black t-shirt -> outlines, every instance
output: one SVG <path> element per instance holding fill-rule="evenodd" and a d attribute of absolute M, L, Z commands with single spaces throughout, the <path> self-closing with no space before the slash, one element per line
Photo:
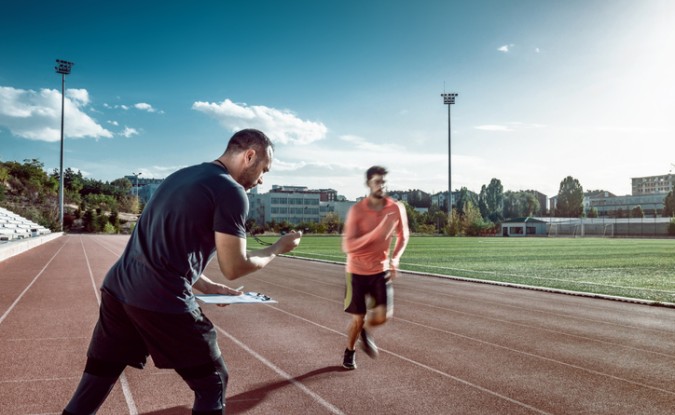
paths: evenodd
<path fill-rule="evenodd" d="M 121 257 L 107 273 L 102 288 L 122 302 L 137 307 L 158 312 L 179 313 L 192 311 L 198 307 L 191 286 L 198 280 L 206 266 L 215 254 L 215 231 L 246 238 L 245 223 L 248 212 L 248 200 L 244 188 L 239 184 L 220 166 L 209 162 L 182 169 L 167 177 L 158 188 L 146 206 Z"/>

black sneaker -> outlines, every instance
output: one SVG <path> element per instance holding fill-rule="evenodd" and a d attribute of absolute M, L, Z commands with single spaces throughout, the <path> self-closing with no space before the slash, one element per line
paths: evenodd
<path fill-rule="evenodd" d="M 361 346 L 367 355 L 372 358 L 376 358 L 378 356 L 379 352 L 378 348 L 371 336 L 367 333 L 364 328 L 361 332 Z"/>
<path fill-rule="evenodd" d="M 345 349 L 343 361 L 343 367 L 350 370 L 356 369 L 357 367 L 355 360 L 355 350 L 353 350 Z"/>

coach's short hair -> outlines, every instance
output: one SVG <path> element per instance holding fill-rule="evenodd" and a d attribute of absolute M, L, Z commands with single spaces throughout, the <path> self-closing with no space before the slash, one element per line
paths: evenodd
<path fill-rule="evenodd" d="M 267 150 L 268 147 L 274 150 L 274 146 L 271 140 L 263 132 L 256 129 L 244 129 L 235 133 L 230 139 L 225 152 L 228 153 L 238 153 L 252 148 L 257 151 L 264 154 Z"/>

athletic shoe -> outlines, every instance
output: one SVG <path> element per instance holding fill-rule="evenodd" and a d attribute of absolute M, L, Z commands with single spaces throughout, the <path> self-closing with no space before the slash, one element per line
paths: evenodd
<path fill-rule="evenodd" d="M 345 349 L 343 361 L 343 367 L 346 369 L 352 370 L 357 368 L 357 366 L 355 360 L 355 350 L 353 350 Z"/>
<path fill-rule="evenodd" d="M 361 345 L 363 349 L 368 356 L 372 358 L 376 358 L 378 356 L 379 352 L 378 348 L 371 336 L 367 333 L 365 329 L 362 329 L 361 334 Z"/>

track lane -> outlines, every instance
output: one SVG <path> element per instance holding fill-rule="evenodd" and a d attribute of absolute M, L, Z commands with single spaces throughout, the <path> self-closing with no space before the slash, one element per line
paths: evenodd
<path fill-rule="evenodd" d="M 342 266 L 280 257 L 266 269 L 241 280 L 246 290 L 266 292 L 280 302 L 270 306 L 203 307 L 220 332 L 219 341 L 232 376 L 228 390 L 228 414 L 313 413 L 379 414 L 384 413 L 466 414 L 471 413 L 534 413 L 663 414 L 675 407 L 672 391 L 675 370 L 672 353 L 675 313 L 668 309 L 403 274 L 397 282 L 395 319 L 374 333 L 383 351 L 380 358 L 372 361 L 359 352 L 357 371 L 341 371 L 340 366 L 348 317 L 342 310 L 344 275 Z M 23 397 L 11 413 L 52 413 L 50 408 L 61 408 L 79 379 L 90 332 L 96 319 L 95 286 L 99 286 L 105 272 L 125 247 L 126 237 L 70 235 L 54 240 L 80 245 L 85 261 L 73 249 L 67 265 L 52 263 L 0 324 L 0 335 L 10 326 L 15 334 L 12 343 L 25 343 L 26 354 L 19 358 L 28 360 L 33 343 L 60 349 L 54 358 L 35 360 L 22 376 L 15 363 L 0 357 L 0 368 L 10 367 L 8 381 L 0 380 L 0 402 L 25 385 L 36 394 Z M 173 371 L 156 370 L 151 364 L 143 371 L 128 369 L 125 373 L 138 414 L 188 415 L 192 394 Z M 100 413 L 132 413 L 119 384 Z M 21 337 L 14 320 L 24 320 L 25 306 L 41 310 L 40 319 L 25 319 L 29 326 L 43 327 L 39 341 L 33 330 Z M 69 310 L 50 314 L 45 310 L 62 308 L 46 294 L 74 284 Z M 35 274 L 28 276 L 5 262 L 0 263 L 0 280 L 7 269 L 15 283 L 12 302 L 17 301 L 21 279 L 24 287 Z M 44 251 L 19 255 L 35 260 L 34 253 L 46 263 L 51 245 Z M 78 336 L 76 323 L 62 322 L 70 319 L 91 324 Z M 216 275 L 217 269 L 211 264 L 205 274 Z M 0 349 L 11 343 L 1 337 Z M 8 303 L 3 292 L 0 305 Z M 40 282 L 48 274 L 53 281 Z M 62 358 L 72 355 L 68 365 Z"/>

